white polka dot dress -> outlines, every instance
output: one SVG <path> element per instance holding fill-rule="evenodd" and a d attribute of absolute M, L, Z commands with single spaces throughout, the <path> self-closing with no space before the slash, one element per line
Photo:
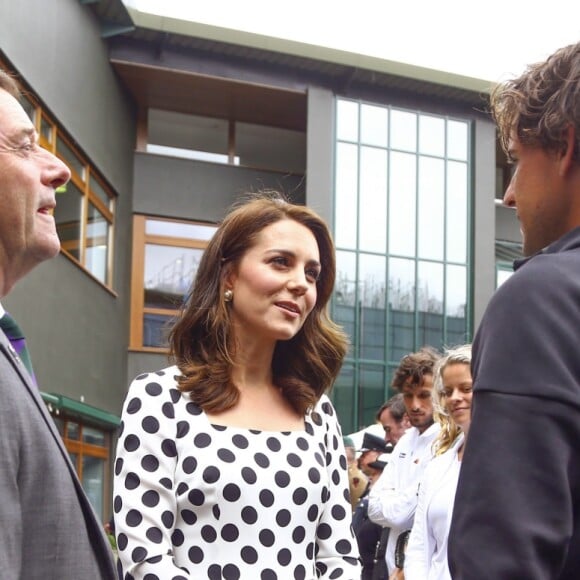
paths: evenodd
<path fill-rule="evenodd" d="M 161 580 L 203 579 L 216 580 L 312 580 L 316 578 L 358 580 L 360 576 L 357 547 L 352 533 L 347 471 L 340 429 L 335 412 L 328 398 L 323 396 L 313 412 L 306 416 L 304 431 L 273 432 L 212 425 L 202 410 L 177 389 L 175 377 L 179 372 L 176 366 L 161 371 L 138 376 L 131 385 L 125 402 L 115 465 L 114 507 L 119 557 L 124 579 Z"/>

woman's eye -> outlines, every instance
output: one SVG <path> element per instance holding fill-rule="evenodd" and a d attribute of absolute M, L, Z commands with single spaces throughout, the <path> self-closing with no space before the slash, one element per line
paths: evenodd
<path fill-rule="evenodd" d="M 271 262 L 276 265 L 281 266 L 286 266 L 288 265 L 288 261 L 286 257 L 282 256 L 280 256 L 272 258 Z"/>
<path fill-rule="evenodd" d="M 308 280 L 312 282 L 317 282 L 319 278 L 320 274 L 320 271 L 316 269 L 310 269 L 305 271 L 305 273 Z"/>

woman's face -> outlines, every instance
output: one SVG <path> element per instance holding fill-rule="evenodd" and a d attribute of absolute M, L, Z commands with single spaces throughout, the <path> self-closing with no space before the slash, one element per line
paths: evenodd
<path fill-rule="evenodd" d="M 297 334 L 315 305 L 317 297 L 316 283 L 321 270 L 318 244 L 312 232 L 302 224 L 288 218 L 267 226 L 258 234 L 256 242 L 242 257 L 236 271 L 227 277 L 225 287 L 233 290 L 232 319 L 237 339 L 255 341 L 267 341 L 288 340 Z"/>
<path fill-rule="evenodd" d="M 443 401 L 445 409 L 457 424 L 461 427 L 463 431 L 467 432 L 470 423 L 471 415 L 472 387 L 472 379 L 469 365 L 465 363 L 454 363 L 446 366 L 442 373 L 443 393 Z"/>

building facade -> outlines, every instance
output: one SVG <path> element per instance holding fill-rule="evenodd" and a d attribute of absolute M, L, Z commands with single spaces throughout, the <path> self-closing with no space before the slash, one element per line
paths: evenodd
<path fill-rule="evenodd" d="M 3 67 L 15 73 L 24 91 L 23 102 L 37 126 L 43 144 L 71 166 L 73 179 L 58 195 L 55 217 L 62 242 L 62 254 L 24 279 L 3 303 L 20 321 L 29 339 L 37 377 L 90 497 L 105 522 L 110 514 L 110 486 L 115 433 L 127 385 L 136 374 L 167 365 L 165 331 L 195 273 L 201 252 L 229 205 L 245 192 L 269 188 L 282 189 L 291 199 L 314 207 L 330 223 L 337 246 L 338 277 L 332 304 L 333 317 L 347 329 L 352 345 L 332 395 L 346 433 L 372 423 L 376 409 L 388 397 L 391 374 L 403 354 L 428 344 L 437 348 L 470 341 L 489 298 L 521 249 L 514 212 L 497 204 L 510 173 L 497 145 L 494 124 L 485 112 L 488 82 L 311 46 L 143 14 L 117 0 L 14 3 L 0 0 L 0 59 Z"/>

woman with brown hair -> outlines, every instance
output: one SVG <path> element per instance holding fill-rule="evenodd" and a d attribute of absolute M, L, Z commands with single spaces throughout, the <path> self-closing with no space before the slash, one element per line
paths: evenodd
<path fill-rule="evenodd" d="M 343 333 L 327 316 L 327 305 L 333 289 L 336 268 L 333 243 L 324 221 L 309 208 L 288 203 L 278 194 L 260 195 L 234 208 L 219 227 L 203 255 L 195 281 L 180 316 L 169 336 L 174 367 L 136 377 L 130 388 L 123 412 L 123 428 L 117 451 L 114 506 L 120 562 L 126 578 L 144 579 L 195 578 L 252 580 L 334 578 L 354 579 L 360 575 L 357 548 L 352 533 L 345 454 L 335 411 L 326 395 L 339 371 L 347 344 Z"/>

